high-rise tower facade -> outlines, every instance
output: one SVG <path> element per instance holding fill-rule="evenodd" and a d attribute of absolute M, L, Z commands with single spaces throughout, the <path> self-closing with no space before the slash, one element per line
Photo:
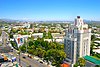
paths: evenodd
<path fill-rule="evenodd" d="M 82 56 L 90 55 L 90 48 L 91 34 L 91 29 L 89 29 L 87 24 L 84 23 L 82 18 L 79 17 L 81 16 L 77 16 L 77 18 L 75 20 L 74 24 L 69 26 L 68 30 L 66 31 L 66 35 L 64 41 L 64 48 L 65 52 L 67 55 L 67 60 L 71 62 L 73 64 L 75 64 L 79 57 L 84 57 Z"/>

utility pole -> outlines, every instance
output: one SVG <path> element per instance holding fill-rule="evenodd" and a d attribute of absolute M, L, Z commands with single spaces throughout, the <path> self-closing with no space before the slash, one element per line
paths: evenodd
<path fill-rule="evenodd" d="M 27 48 L 28 42 L 27 44 L 28 40 L 27 42 L 28 38 L 27 36 L 26 38 L 26 54 L 27 52 Z M 28 36 L 28 32 L 27 30 L 27 34 Z M 28 29 L 28 28 L 27 27 L 27 29 Z"/>
<path fill-rule="evenodd" d="M 27 52 L 27 43 L 26 45 L 26 54 Z"/>
<path fill-rule="evenodd" d="M 19 50 L 19 65 L 21 65 L 20 56 L 20 47 Z"/>
<path fill-rule="evenodd" d="M 27 41 L 27 37 L 26 40 L 26 54 L 27 52 L 27 43 L 28 45 Z"/>

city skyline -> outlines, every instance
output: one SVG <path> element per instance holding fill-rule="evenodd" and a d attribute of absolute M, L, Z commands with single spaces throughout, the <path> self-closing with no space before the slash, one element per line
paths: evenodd
<path fill-rule="evenodd" d="M 99 6 L 100 6 L 99 2 L 100 2 L 99 0 L 29 0 L 31 1 L 25 0 L 1 0 L 0 9 L 0 19 L 5 19 L 3 18 L 7 19 L 22 20 L 28 20 L 39 21 L 43 20 L 42 21 L 48 20 L 52 21 L 50 20 L 63 20 L 61 21 L 69 20 L 73 21 L 74 18 L 79 15 L 80 16 L 85 19 L 90 20 L 95 20 L 100 21 L 100 10 Z"/>

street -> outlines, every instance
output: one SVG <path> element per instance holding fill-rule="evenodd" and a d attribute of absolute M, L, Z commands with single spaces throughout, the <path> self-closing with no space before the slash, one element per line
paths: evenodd
<path fill-rule="evenodd" d="M 20 64 L 21 64 L 22 67 L 27 67 L 28 66 L 31 65 L 31 67 L 49 67 L 47 65 L 45 65 L 39 62 L 39 61 L 32 59 L 24 55 L 24 54 L 20 53 L 20 62 L 21 62 Z M 10 54 L 11 55 L 13 54 L 16 57 L 17 60 L 16 61 L 19 63 L 19 55 L 17 55 L 17 51 L 15 49 L 12 52 L 9 52 L 9 53 L 5 53 L 9 55 Z M 3 46 L 7 46 L 8 44 L 6 44 L 6 42 L 3 43 Z M 5 33 L 3 35 L 6 35 L 6 32 L 4 31 L 3 33 Z M 26 58 L 23 58 L 23 56 L 25 56 Z M 8 39 L 8 37 L 6 37 L 6 39 Z M 5 38 L 4 39 L 5 39 Z M 5 41 L 5 40 L 4 40 Z M 6 44 L 6 45 L 5 44 Z"/>
<path fill-rule="evenodd" d="M 21 66 L 26 67 L 30 65 L 32 66 L 30 67 L 48 67 L 48 66 L 41 63 L 36 60 L 33 59 L 28 57 L 21 53 L 20 54 L 20 58 Z M 15 56 L 16 56 L 17 60 L 18 63 L 19 61 L 19 54 L 18 56 L 16 50 L 13 50 L 12 54 Z M 25 57 L 27 58 L 23 58 L 23 56 Z"/>

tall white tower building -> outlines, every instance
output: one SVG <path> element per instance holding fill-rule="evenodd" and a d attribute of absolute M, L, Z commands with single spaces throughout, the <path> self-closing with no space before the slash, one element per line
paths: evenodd
<path fill-rule="evenodd" d="M 91 29 L 89 29 L 87 24 L 84 23 L 82 18 L 79 17 L 81 16 L 77 16 L 77 18 L 75 20 L 74 24 L 69 26 L 68 30 L 66 31 L 66 35 L 64 41 L 64 49 L 67 55 L 67 60 L 73 64 L 75 64 L 79 57 L 84 57 L 82 56 L 90 55 L 90 48 L 91 34 Z"/>

